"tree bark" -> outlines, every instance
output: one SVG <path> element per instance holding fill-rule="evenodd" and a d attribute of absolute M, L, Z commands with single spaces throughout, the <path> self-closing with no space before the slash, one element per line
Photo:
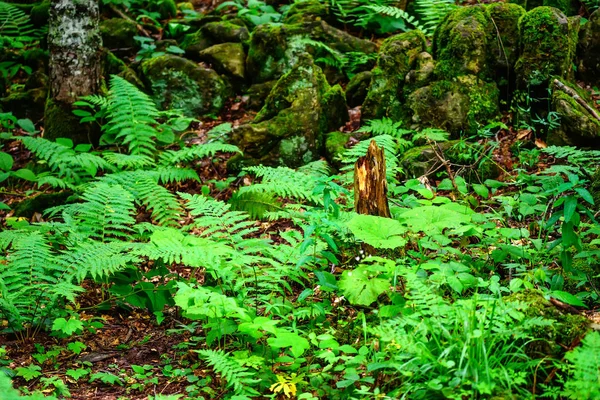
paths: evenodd
<path fill-rule="evenodd" d="M 58 137 L 67 137 L 78 143 L 97 141 L 97 137 L 90 137 L 90 133 L 78 121 L 72 114 L 72 105 L 79 97 L 97 93 L 101 85 L 101 48 L 102 42 L 99 30 L 99 9 L 97 0 L 52 0 L 50 11 L 48 42 L 50 54 L 50 94 L 45 113 L 45 137 L 51 139 Z"/>
<path fill-rule="evenodd" d="M 372 215 L 391 218 L 387 196 L 387 187 L 385 158 L 383 149 L 379 148 L 373 139 L 369 146 L 366 156 L 359 158 L 355 164 L 354 179 L 355 211 L 360 214 Z"/>

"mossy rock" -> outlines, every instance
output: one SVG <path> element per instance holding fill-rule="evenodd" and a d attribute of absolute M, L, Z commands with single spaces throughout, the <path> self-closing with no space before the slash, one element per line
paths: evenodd
<path fill-rule="evenodd" d="M 144 88 L 144 84 L 137 75 L 135 71 L 131 68 L 123 61 L 111 52 L 108 50 L 104 50 L 103 60 L 104 64 L 103 68 L 104 74 L 104 79 L 107 83 L 110 79 L 110 75 L 117 75 L 125 79 L 139 88 Z"/>
<path fill-rule="evenodd" d="M 133 21 L 120 18 L 112 18 L 100 22 L 100 31 L 102 38 L 103 46 L 109 49 L 122 48 L 134 48 L 138 46 L 134 38 L 138 33 L 137 28 L 137 24 Z"/>
<path fill-rule="evenodd" d="M 182 57 L 170 55 L 164 55 L 143 61 L 139 70 L 142 79 L 152 98 L 160 109 L 180 109 L 186 116 L 194 117 L 217 114 L 222 108 L 227 98 L 230 94 L 230 88 L 214 70 L 202 68 L 195 63 Z"/>
<path fill-rule="evenodd" d="M 579 8 L 579 1 L 575 0 L 511 0 L 508 2 L 516 4 L 522 7 L 528 11 L 533 9 L 537 7 L 545 6 L 557 8 L 569 16 L 577 15 Z"/>
<path fill-rule="evenodd" d="M 306 1 L 294 2 L 289 8 L 282 23 L 289 24 L 294 24 L 314 21 L 323 20 L 329 22 L 333 22 L 335 19 L 331 16 L 328 4 L 317 0 L 310 0 Z"/>
<path fill-rule="evenodd" d="M 338 86 L 330 87 L 321 69 L 316 65 L 308 54 L 302 56 L 292 70 L 281 77 L 269 95 L 263 107 L 252 123 L 240 126 L 233 131 L 232 141 L 242 149 L 246 158 L 267 165 L 285 165 L 291 167 L 297 167 L 319 158 L 323 151 L 325 141 L 324 134 L 340 127 L 348 118 L 343 90 Z"/>
<path fill-rule="evenodd" d="M 379 52 L 377 63 L 377 67 L 373 69 L 370 84 L 366 98 L 363 104 L 362 113 L 362 119 L 375 119 L 385 117 L 389 117 L 395 120 L 403 119 L 405 115 L 403 100 L 403 88 L 406 76 L 415 65 L 418 55 L 424 51 L 426 47 L 425 37 L 422 32 L 415 30 L 409 32 L 389 37 L 383 43 Z"/>
<path fill-rule="evenodd" d="M 241 22 L 237 24 L 230 21 L 218 21 L 214 22 L 210 22 L 201 27 L 202 33 L 214 43 L 224 43 L 228 42 L 241 43 L 246 42 L 250 37 L 248 29 Z"/>
<path fill-rule="evenodd" d="M 435 73 L 437 78 L 441 80 L 450 80 L 462 75 L 474 75 L 487 80 L 491 75 L 489 68 L 489 49 L 496 32 L 494 25 L 485 8 L 481 6 L 457 7 L 447 15 L 436 29 L 433 40 L 433 55 L 436 61 Z"/>
<path fill-rule="evenodd" d="M 592 13 L 589 19 L 581 29 L 577 49 L 577 74 L 580 79 L 593 86 L 600 86 L 600 8 Z"/>
<path fill-rule="evenodd" d="M 456 136 L 461 133 L 475 134 L 479 127 L 488 123 L 498 116 L 498 102 L 499 94 L 496 84 L 484 82 L 473 75 L 459 76 L 454 81 L 437 81 L 425 87 L 416 90 L 408 97 L 406 107 L 412 111 L 412 120 L 421 127 L 431 127 L 443 129 Z"/>
<path fill-rule="evenodd" d="M 348 52 L 356 52 L 373 53 L 378 50 L 376 44 L 369 41 L 357 38 L 341 30 L 335 28 L 323 21 L 310 22 L 288 25 L 263 24 L 257 27 L 252 33 L 250 41 L 246 65 L 249 76 L 254 84 L 270 80 L 277 79 L 290 70 L 296 63 L 300 56 L 307 52 L 315 52 L 311 47 L 294 39 L 308 38 L 322 42 L 330 47 L 343 53 Z"/>
<path fill-rule="evenodd" d="M 486 11 L 497 28 L 497 34 L 493 35 L 488 49 L 490 68 L 493 77 L 500 89 L 502 93 L 510 93 L 514 90 L 515 82 L 515 77 L 514 69 L 519 53 L 519 20 L 525 13 L 524 8 L 516 4 L 504 3 L 493 3 L 486 6 Z M 504 100 L 509 101 L 508 95 Z"/>
<path fill-rule="evenodd" d="M 362 104 L 366 98 L 371 81 L 372 74 L 371 71 L 365 71 L 357 74 L 352 77 L 346 87 L 346 95 L 347 103 L 349 107 L 356 107 Z"/>
<path fill-rule="evenodd" d="M 350 133 L 334 131 L 326 134 L 325 145 L 325 156 L 330 165 L 335 165 L 339 164 L 339 159 L 342 154 L 346 151 L 346 145 L 351 137 Z"/>
<path fill-rule="evenodd" d="M 416 89 L 424 86 L 431 82 L 434 76 L 435 65 L 435 61 L 429 52 L 421 52 L 416 57 L 414 66 L 405 77 L 405 83 L 406 85 L 405 92 L 411 92 Z"/>
<path fill-rule="evenodd" d="M 579 19 L 568 19 L 565 14 L 556 8 L 548 7 L 538 7 L 523 15 L 519 22 L 520 42 L 520 56 L 515 66 L 517 78 L 517 88 L 525 90 L 538 86 L 545 90 L 551 77 L 556 76 L 563 79 L 570 80 L 573 76 L 572 66 L 574 59 L 579 29 Z"/>
<path fill-rule="evenodd" d="M 223 43 L 221 44 L 214 45 L 199 53 L 200 59 L 209 63 L 210 63 L 215 70 L 220 73 L 238 80 L 245 80 L 245 64 L 246 56 L 242 43 Z"/>
<path fill-rule="evenodd" d="M 50 1 L 44 1 L 41 3 L 37 4 L 31 9 L 30 18 L 31 21 L 34 26 L 39 28 L 48 24 L 49 16 L 50 5 Z"/>
<path fill-rule="evenodd" d="M 48 88 L 44 86 L 28 89 L 28 90 L 11 93 L 6 97 L 0 98 L 0 108 L 6 112 L 11 112 L 18 118 L 28 118 L 34 121 L 39 121 L 44 116 L 44 109 L 48 92 Z"/>
<path fill-rule="evenodd" d="M 180 46 L 185 52 L 186 57 L 195 61 L 199 61 L 199 53 L 204 50 L 208 48 L 214 44 L 212 40 L 207 37 L 200 29 L 194 33 L 186 34 Z"/>
<path fill-rule="evenodd" d="M 531 352 L 541 353 L 547 356 L 557 356 L 561 358 L 565 348 L 571 348 L 574 343 L 588 332 L 590 324 L 590 320 L 583 316 L 571 314 L 564 312 L 553 305 L 546 299 L 541 291 L 532 289 L 527 289 L 504 297 L 504 301 L 509 302 L 518 302 L 523 304 L 523 311 L 525 318 L 542 318 L 553 322 L 549 325 L 540 327 L 532 335 L 540 340 L 533 342 L 529 348 Z"/>
<path fill-rule="evenodd" d="M 570 95 L 554 87 L 552 95 L 552 103 L 553 109 L 560 115 L 559 127 L 549 132 L 547 140 L 548 144 L 552 145 L 589 146 L 595 148 L 600 148 L 600 144 L 598 140 L 600 137 L 600 122 L 595 118 L 580 104 Z M 582 90 L 578 89 L 576 84 L 568 85 L 572 90 L 577 92 L 580 98 L 584 101 L 589 100 L 589 95 Z M 592 103 L 587 104 L 593 109 Z"/>
<path fill-rule="evenodd" d="M 254 84 L 249 87 L 246 93 L 248 97 L 247 104 L 247 108 L 251 110 L 260 110 L 264 105 L 266 99 L 273 88 L 277 82 L 276 80 L 266 82 Z"/>

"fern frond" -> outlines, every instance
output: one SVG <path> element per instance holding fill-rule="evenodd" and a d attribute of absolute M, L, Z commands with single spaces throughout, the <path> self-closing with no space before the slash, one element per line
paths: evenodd
<path fill-rule="evenodd" d="M 327 162 L 323 160 L 316 160 L 297 168 L 297 171 L 304 174 L 319 177 L 329 176 L 331 172 L 331 168 Z"/>
<path fill-rule="evenodd" d="M 163 183 L 182 182 L 180 181 L 190 180 L 201 181 L 196 171 L 192 169 L 187 168 L 167 167 L 161 167 L 151 172 L 156 172 L 159 182 Z"/>
<path fill-rule="evenodd" d="M 56 308 L 52 304 L 60 299 L 65 299 L 73 300 L 76 293 L 84 289 L 70 283 L 71 277 L 64 274 L 64 270 L 60 265 L 47 240 L 39 231 L 14 231 L 9 233 L 0 232 L 0 242 L 7 249 L 6 263 L 0 263 L 0 277 L 2 296 L 2 302 L 0 302 L 0 310 L 9 321 L 13 329 L 18 330 L 22 329 L 25 323 L 36 325 L 46 316 Z"/>
<path fill-rule="evenodd" d="M 444 17 L 451 11 L 458 7 L 456 4 L 455 0 L 416 0 L 414 9 L 422 22 L 423 20 L 423 27 L 421 30 L 428 33 L 433 33 Z"/>
<path fill-rule="evenodd" d="M 176 151 L 172 150 L 169 150 L 162 153 L 160 159 L 160 164 L 165 165 L 174 165 L 178 163 L 187 162 L 213 156 L 218 152 L 231 153 L 241 153 L 240 149 L 236 146 L 218 142 L 212 142 L 199 145 L 194 145 L 190 147 L 186 147 Z"/>
<path fill-rule="evenodd" d="M 597 166 L 600 162 L 600 150 L 585 150 L 570 146 L 549 146 L 541 151 L 556 158 L 565 159 L 570 164 L 580 166 L 586 170 L 589 174 L 593 174 Z"/>
<path fill-rule="evenodd" d="M 151 236 L 149 243 L 138 245 L 134 251 L 136 255 L 147 257 L 152 260 L 161 260 L 169 265 L 174 263 L 187 265 L 193 267 L 203 267 L 213 271 L 218 270 L 224 266 L 225 260 L 230 259 L 234 251 L 232 248 L 222 243 L 218 243 L 209 239 L 185 234 L 178 230 L 171 228 L 164 228 L 154 232 Z"/>
<path fill-rule="evenodd" d="M 104 152 L 102 155 L 107 162 L 115 166 L 120 170 L 127 169 L 140 169 L 154 165 L 154 160 L 146 155 L 139 155 L 125 154 L 109 152 Z"/>
<path fill-rule="evenodd" d="M 192 216 L 196 217 L 192 226 L 203 229 L 202 236 L 224 241 L 233 245 L 242 245 L 247 240 L 243 237 L 257 231 L 254 221 L 248 221 L 249 216 L 247 213 L 238 211 L 230 211 L 231 205 L 205 196 L 192 195 L 185 193 L 178 193 L 182 198 L 188 201 L 186 207 Z"/>
<path fill-rule="evenodd" d="M 36 184 L 37 182 L 38 187 L 42 187 L 43 185 L 47 185 L 53 188 L 57 188 L 64 189 L 68 188 L 73 190 L 75 186 L 66 180 L 54 176 L 47 172 L 36 175 L 37 179 Z"/>
<path fill-rule="evenodd" d="M 260 394 L 248 386 L 255 384 L 261 380 L 251 378 L 255 376 L 255 372 L 252 372 L 246 367 L 241 366 L 239 362 L 233 357 L 221 350 L 197 350 L 199 357 L 207 362 L 214 370 L 218 374 L 227 381 L 227 387 L 231 387 L 236 395 L 248 395 L 252 396 Z"/>
<path fill-rule="evenodd" d="M 94 154 L 86 153 L 79 153 L 68 147 L 62 144 L 50 141 L 44 138 L 23 136 L 19 138 L 26 148 L 36 155 L 39 158 L 45 161 L 53 172 L 57 173 L 60 178 L 66 178 L 76 183 L 88 180 L 96 175 L 98 170 L 111 171 L 115 168 L 102 158 Z"/>
<path fill-rule="evenodd" d="M 377 13 L 389 16 L 396 19 L 403 20 L 411 24 L 414 28 L 422 31 L 426 33 L 431 33 L 426 25 L 421 25 L 418 20 L 418 19 L 398 7 L 386 5 L 369 5 L 364 7 L 371 10 Z"/>
<path fill-rule="evenodd" d="M 239 193 L 252 192 L 270 192 L 282 197 L 296 199 L 307 200 L 317 204 L 322 200 L 313 192 L 316 182 L 315 177 L 300 172 L 287 167 L 278 167 L 256 166 L 247 168 L 244 170 L 250 172 L 262 179 L 261 183 L 257 183 L 240 188 Z"/>
<path fill-rule="evenodd" d="M 113 75 L 110 81 L 110 88 L 106 110 L 107 123 L 104 127 L 105 131 L 128 146 L 130 154 L 137 155 L 144 155 L 152 157 L 156 151 L 154 139 L 158 133 L 155 127 L 158 123 L 157 120 L 159 113 L 152 99 L 135 86 L 119 76 Z"/>
<path fill-rule="evenodd" d="M 132 194 L 137 203 L 147 208 L 152 210 L 152 217 L 155 222 L 161 225 L 166 225 L 170 226 L 177 225 L 180 217 L 181 208 L 177 199 L 173 194 L 162 186 L 158 184 L 160 177 L 160 173 L 156 171 L 141 171 L 129 171 L 113 174 L 106 175 L 100 178 L 100 181 L 112 184 L 116 184 L 120 185 Z"/>
<path fill-rule="evenodd" d="M 134 213 L 135 209 L 132 195 L 120 185 L 113 185 L 103 182 L 99 182 L 88 188 L 81 197 L 85 202 L 81 203 L 71 204 L 63 207 L 65 213 L 70 214 L 81 231 L 86 235 L 102 242 L 118 238 L 130 238 L 132 231 L 132 227 L 135 223 Z"/>
<path fill-rule="evenodd" d="M 410 130 L 404 129 L 402 127 L 403 121 L 396 122 L 391 119 L 392 118 L 384 117 L 380 119 L 369 120 L 356 132 L 363 132 L 370 133 L 375 136 L 380 135 L 387 135 L 392 136 L 397 138 L 401 137 L 406 134 L 414 131 Z"/>
<path fill-rule="evenodd" d="M 248 213 L 251 218 L 258 219 L 262 219 L 266 212 L 282 211 L 282 203 L 276 198 L 274 193 L 264 192 L 256 192 L 238 192 L 234 193 L 229 201 L 229 203 L 234 211 L 243 211 Z"/>
<path fill-rule="evenodd" d="M 11 38 L 15 38 L 20 41 L 23 42 L 31 41 L 35 39 L 35 31 L 33 25 L 31 24 L 29 16 L 24 12 L 12 4 L 4 2 L 0 2 L 0 37 L 3 36 Z"/>
<path fill-rule="evenodd" d="M 66 251 L 57 258 L 57 263 L 63 266 L 64 270 L 70 270 L 77 281 L 82 282 L 88 275 L 94 279 L 98 279 L 106 277 L 125 268 L 129 264 L 139 261 L 138 257 L 130 252 L 132 245 L 124 242 L 116 241 L 104 243 L 100 243 L 96 241 L 88 241 L 80 243 Z"/>
<path fill-rule="evenodd" d="M 567 396 L 571 399 L 594 399 L 600 397 L 600 333 L 593 331 L 586 335 L 582 342 L 582 347 L 577 348 L 567 353 L 565 357 L 572 365 L 570 369 L 572 373 L 572 378 L 567 380 L 563 394 Z"/>

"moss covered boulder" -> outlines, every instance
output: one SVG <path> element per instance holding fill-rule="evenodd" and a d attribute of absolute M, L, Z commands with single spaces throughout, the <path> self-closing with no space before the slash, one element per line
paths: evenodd
<path fill-rule="evenodd" d="M 316 159 L 322 154 L 325 141 L 325 133 L 339 128 L 348 118 L 343 90 L 338 86 L 331 87 L 327 82 L 323 73 L 309 55 L 304 55 L 290 71 L 280 78 L 266 100 L 265 104 L 252 123 L 240 126 L 233 131 L 232 141 L 242 149 L 246 158 L 245 163 L 261 163 L 269 165 L 285 165 L 291 167 L 297 167 Z M 240 165 L 240 160 L 232 160 L 229 166 Z"/>
<path fill-rule="evenodd" d="M 514 69 L 519 53 L 519 19 L 525 14 L 525 10 L 520 6 L 516 4 L 504 3 L 494 3 L 487 6 L 486 11 L 497 29 L 497 34 L 493 35 L 488 47 L 490 70 L 495 81 L 501 89 L 501 93 L 510 93 L 514 88 Z M 508 96 L 504 99 L 508 101 Z"/>
<path fill-rule="evenodd" d="M 577 73 L 579 78 L 584 81 L 592 85 L 600 86 L 600 9 L 597 9 L 590 17 L 587 23 L 581 29 L 577 50 L 578 64 Z"/>
<path fill-rule="evenodd" d="M 459 7 L 449 13 L 440 24 L 435 32 L 433 42 L 433 55 L 436 60 L 435 74 L 438 79 L 452 79 L 458 76 L 469 74 L 487 78 L 491 75 L 488 61 L 489 57 L 488 50 L 495 35 L 495 29 L 492 21 L 484 7 L 478 6 Z"/>
<path fill-rule="evenodd" d="M 242 80 L 245 79 L 245 66 L 246 56 L 242 43 L 222 43 L 210 47 L 199 53 L 199 58 L 204 61 L 210 63 L 215 70 L 220 73 L 238 80 Z"/>
<path fill-rule="evenodd" d="M 120 18 L 114 18 L 105 20 L 100 23 L 100 30 L 104 47 L 109 49 L 122 48 L 132 48 L 137 46 L 136 42 L 134 38 L 138 33 L 137 28 L 137 24 L 133 21 Z"/>
<path fill-rule="evenodd" d="M 538 85 L 544 89 L 548 84 L 552 75 L 568 80 L 573 77 L 572 67 L 574 59 L 579 29 L 579 19 L 568 19 L 565 14 L 558 9 L 550 7 L 538 7 L 524 14 L 519 23 L 520 41 L 520 55 L 515 67 L 517 78 L 517 88 L 524 90 Z"/>
<path fill-rule="evenodd" d="M 437 81 L 415 91 L 408 97 L 406 105 L 412 113 L 412 120 L 420 127 L 432 127 L 444 129 L 456 136 L 462 132 L 471 134 L 476 132 L 479 127 L 486 124 L 498 116 L 498 102 L 499 94 L 496 84 L 486 82 L 473 75 L 463 75 L 452 81 Z"/>
<path fill-rule="evenodd" d="M 201 30 L 204 34 L 207 37 L 215 43 L 221 43 L 230 42 L 241 43 L 247 41 L 250 37 L 248 29 L 241 22 L 238 24 L 228 21 L 217 21 L 213 22 L 210 22 L 202 26 Z"/>
<path fill-rule="evenodd" d="M 406 76 L 414 67 L 418 55 L 424 51 L 426 47 L 425 37 L 422 32 L 416 30 L 393 36 L 385 40 L 380 49 L 376 67 L 372 72 L 370 87 L 362 108 L 362 120 L 389 117 L 395 120 L 401 120 L 405 115 L 403 101 L 403 89 Z"/>
<path fill-rule="evenodd" d="M 279 78 L 293 67 L 301 55 L 307 52 L 314 52 L 310 45 L 302 42 L 302 37 L 323 42 L 330 47 L 343 53 L 348 52 L 356 52 L 373 53 L 377 51 L 377 44 L 358 38 L 331 26 L 324 21 L 313 21 L 289 25 L 262 24 L 257 27 L 252 33 L 250 41 L 246 66 L 253 83 L 258 83 Z"/>
<path fill-rule="evenodd" d="M 516 4 L 522 7 L 528 11 L 533 9 L 537 7 L 545 6 L 557 8 L 563 12 L 567 15 L 571 16 L 576 15 L 579 9 L 579 0 L 511 0 L 508 2 Z"/>
<path fill-rule="evenodd" d="M 230 88 L 214 70 L 203 68 L 191 61 L 181 57 L 170 55 L 166 55 L 145 60 L 141 65 L 139 71 L 142 79 L 151 96 L 160 109 L 179 109 L 187 116 L 194 117 L 215 114 L 221 110 L 227 98 L 230 94 Z"/>
<path fill-rule="evenodd" d="M 552 95 L 552 108 L 560 115 L 559 127 L 549 132 L 547 140 L 550 145 L 569 145 L 588 146 L 596 148 L 600 148 L 600 121 L 597 119 L 570 94 L 558 88 L 554 87 Z M 586 92 L 579 89 L 575 84 L 569 84 L 569 88 L 578 95 L 581 101 L 590 100 Z M 588 104 L 591 109 L 594 109 L 591 100 Z"/>
<path fill-rule="evenodd" d="M 199 61 L 199 53 L 215 43 L 210 39 L 200 30 L 193 33 L 185 35 L 183 40 L 180 46 L 185 52 L 186 57 L 193 60 Z"/>
<path fill-rule="evenodd" d="M 331 14 L 327 3 L 316 0 L 308 0 L 306 1 L 294 2 L 289 8 L 283 21 L 286 24 L 293 24 L 313 21 L 324 20 L 330 23 L 335 21 Z"/>
<path fill-rule="evenodd" d="M 251 110 L 260 110 L 264 105 L 266 99 L 277 82 L 276 80 L 266 82 L 254 84 L 249 87 L 246 94 L 248 98 L 247 101 L 247 108 Z"/>

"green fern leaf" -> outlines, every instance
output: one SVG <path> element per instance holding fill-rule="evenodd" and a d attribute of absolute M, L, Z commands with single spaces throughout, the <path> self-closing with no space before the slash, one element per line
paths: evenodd
<path fill-rule="evenodd" d="M 227 387 L 231 387 L 236 395 L 260 395 L 253 389 L 248 385 L 253 385 L 261 380 L 251 378 L 255 376 L 255 372 L 251 372 L 247 367 L 242 367 L 236 359 L 221 350 L 197 350 L 199 357 L 205 360 L 214 370 L 218 374 L 227 381 Z"/>

